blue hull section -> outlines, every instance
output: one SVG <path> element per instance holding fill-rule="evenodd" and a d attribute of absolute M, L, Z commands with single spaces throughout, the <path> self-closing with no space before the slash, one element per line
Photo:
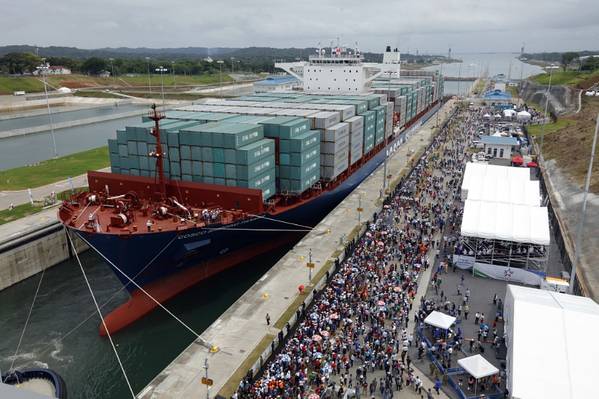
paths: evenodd
<path fill-rule="evenodd" d="M 383 149 L 333 190 L 325 192 L 302 205 L 274 216 L 264 215 L 272 219 L 254 218 L 228 225 L 209 229 L 201 228 L 189 229 L 181 232 L 173 231 L 122 236 L 73 230 L 109 263 L 115 274 L 129 291 L 135 291 L 136 287 L 117 268 L 140 285 L 143 286 L 192 267 L 210 267 L 210 261 L 220 257 L 225 257 L 254 245 L 279 237 L 282 233 L 270 231 L 274 229 L 298 229 L 296 240 L 299 240 L 306 232 L 285 222 L 309 226 L 315 226 L 346 197 L 384 161 L 385 153 Z M 432 115 L 434 108 L 421 119 L 421 123 Z M 403 139 L 404 133 L 393 142 L 395 143 Z"/>

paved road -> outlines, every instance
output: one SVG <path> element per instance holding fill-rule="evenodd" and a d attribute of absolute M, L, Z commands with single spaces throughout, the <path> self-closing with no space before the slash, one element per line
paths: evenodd
<path fill-rule="evenodd" d="M 30 201 L 29 195 L 27 190 L 21 190 L 17 191 L 0 191 L 0 210 L 8 209 L 12 203 L 14 206 L 27 203 Z M 43 186 L 31 189 L 33 200 L 38 201 L 50 196 L 52 192 L 57 193 L 70 189 L 71 185 L 68 180 L 63 180 Z M 85 174 L 71 178 L 73 188 L 88 186 L 87 185 L 87 175 Z M 110 171 L 110 168 L 104 168 L 99 171 L 106 172 Z"/>

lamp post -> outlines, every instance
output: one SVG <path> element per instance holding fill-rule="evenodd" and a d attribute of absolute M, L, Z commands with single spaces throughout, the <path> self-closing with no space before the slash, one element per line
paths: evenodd
<path fill-rule="evenodd" d="M 547 91 L 545 96 L 546 98 L 544 110 L 544 122 L 541 127 L 541 131 L 540 154 L 539 154 L 542 160 L 543 158 L 542 150 L 543 152 L 544 134 L 545 126 L 547 123 L 548 99 L 550 94 L 552 78 L 552 73 L 553 69 L 555 69 L 559 68 L 558 66 L 554 65 L 550 65 L 550 66 L 546 68 L 550 70 L 549 84 L 548 85 Z"/>
<path fill-rule="evenodd" d="M 111 66 L 111 72 L 113 79 L 115 79 L 114 70 L 114 66 L 113 64 L 114 58 L 110 57 L 112 58 L 109 58 L 109 59 Z"/>
<path fill-rule="evenodd" d="M 161 89 L 162 105 L 164 106 L 165 99 L 164 96 L 164 86 L 163 73 L 168 71 L 169 70 L 163 67 L 164 66 L 159 66 L 159 67 L 155 69 L 155 71 L 160 73 L 161 79 Z"/>
<path fill-rule="evenodd" d="M 171 61 L 171 68 L 173 79 L 173 83 L 175 91 L 176 89 L 176 83 L 175 66 L 175 61 Z"/>
<path fill-rule="evenodd" d="M 224 62 L 223 60 L 217 60 L 217 62 L 219 65 L 219 94 L 221 98 L 222 96 L 222 66 Z"/>
<path fill-rule="evenodd" d="M 586 217 L 587 198 L 590 184 L 595 153 L 597 139 L 599 128 L 599 115 L 598 113 L 592 145 L 590 160 L 585 182 L 582 207 L 576 234 L 575 255 L 575 259 L 572 265 L 569 290 L 570 294 L 574 293 L 574 287 L 576 280 L 576 269 L 580 260 L 581 244 L 585 217 Z"/>
<path fill-rule="evenodd" d="M 148 89 L 150 93 L 152 92 L 151 85 L 151 81 L 150 64 L 150 57 L 145 57 L 146 61 L 147 61 L 147 65 L 148 81 Z"/>
<path fill-rule="evenodd" d="M 42 59 L 42 64 L 36 68 L 42 76 L 44 86 L 44 90 L 46 102 L 49 121 L 51 133 L 52 142 L 54 155 L 54 159 L 58 157 L 57 146 L 55 136 L 54 128 L 53 119 L 49 102 L 47 87 L 47 80 L 46 76 L 49 70 L 49 64 L 45 63 L 45 59 Z"/>

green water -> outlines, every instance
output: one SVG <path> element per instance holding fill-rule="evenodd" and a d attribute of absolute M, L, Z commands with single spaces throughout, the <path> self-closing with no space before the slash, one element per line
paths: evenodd
<path fill-rule="evenodd" d="M 67 383 L 70 398 L 126 398 L 130 395 L 108 340 L 98 335 L 99 319 L 77 263 L 73 261 L 66 261 L 46 272 L 15 366 L 20 367 L 48 366 L 61 374 Z M 127 373 L 136 393 L 143 389 L 147 383 L 193 341 L 194 336 L 163 311 L 159 309 L 113 337 Z M 166 307 L 200 334 L 291 248 L 285 247 L 229 270 L 201 283 L 167 303 Z M 10 366 L 40 275 L 38 275 L 0 292 L 0 370 L 6 371 Z M 88 250 L 81 258 L 99 303 L 103 303 L 114 296 L 104 311 L 114 309 L 128 298 L 117 279 L 99 257 Z M 64 336 L 91 314 L 91 318 L 69 336 Z"/>

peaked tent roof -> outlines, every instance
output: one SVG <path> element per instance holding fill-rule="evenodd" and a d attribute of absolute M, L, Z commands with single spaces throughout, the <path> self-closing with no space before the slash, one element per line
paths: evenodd
<path fill-rule="evenodd" d="M 460 366 L 472 376 L 477 379 L 483 378 L 492 375 L 497 374 L 499 370 L 479 354 L 465 358 L 459 359 L 457 364 Z"/>

